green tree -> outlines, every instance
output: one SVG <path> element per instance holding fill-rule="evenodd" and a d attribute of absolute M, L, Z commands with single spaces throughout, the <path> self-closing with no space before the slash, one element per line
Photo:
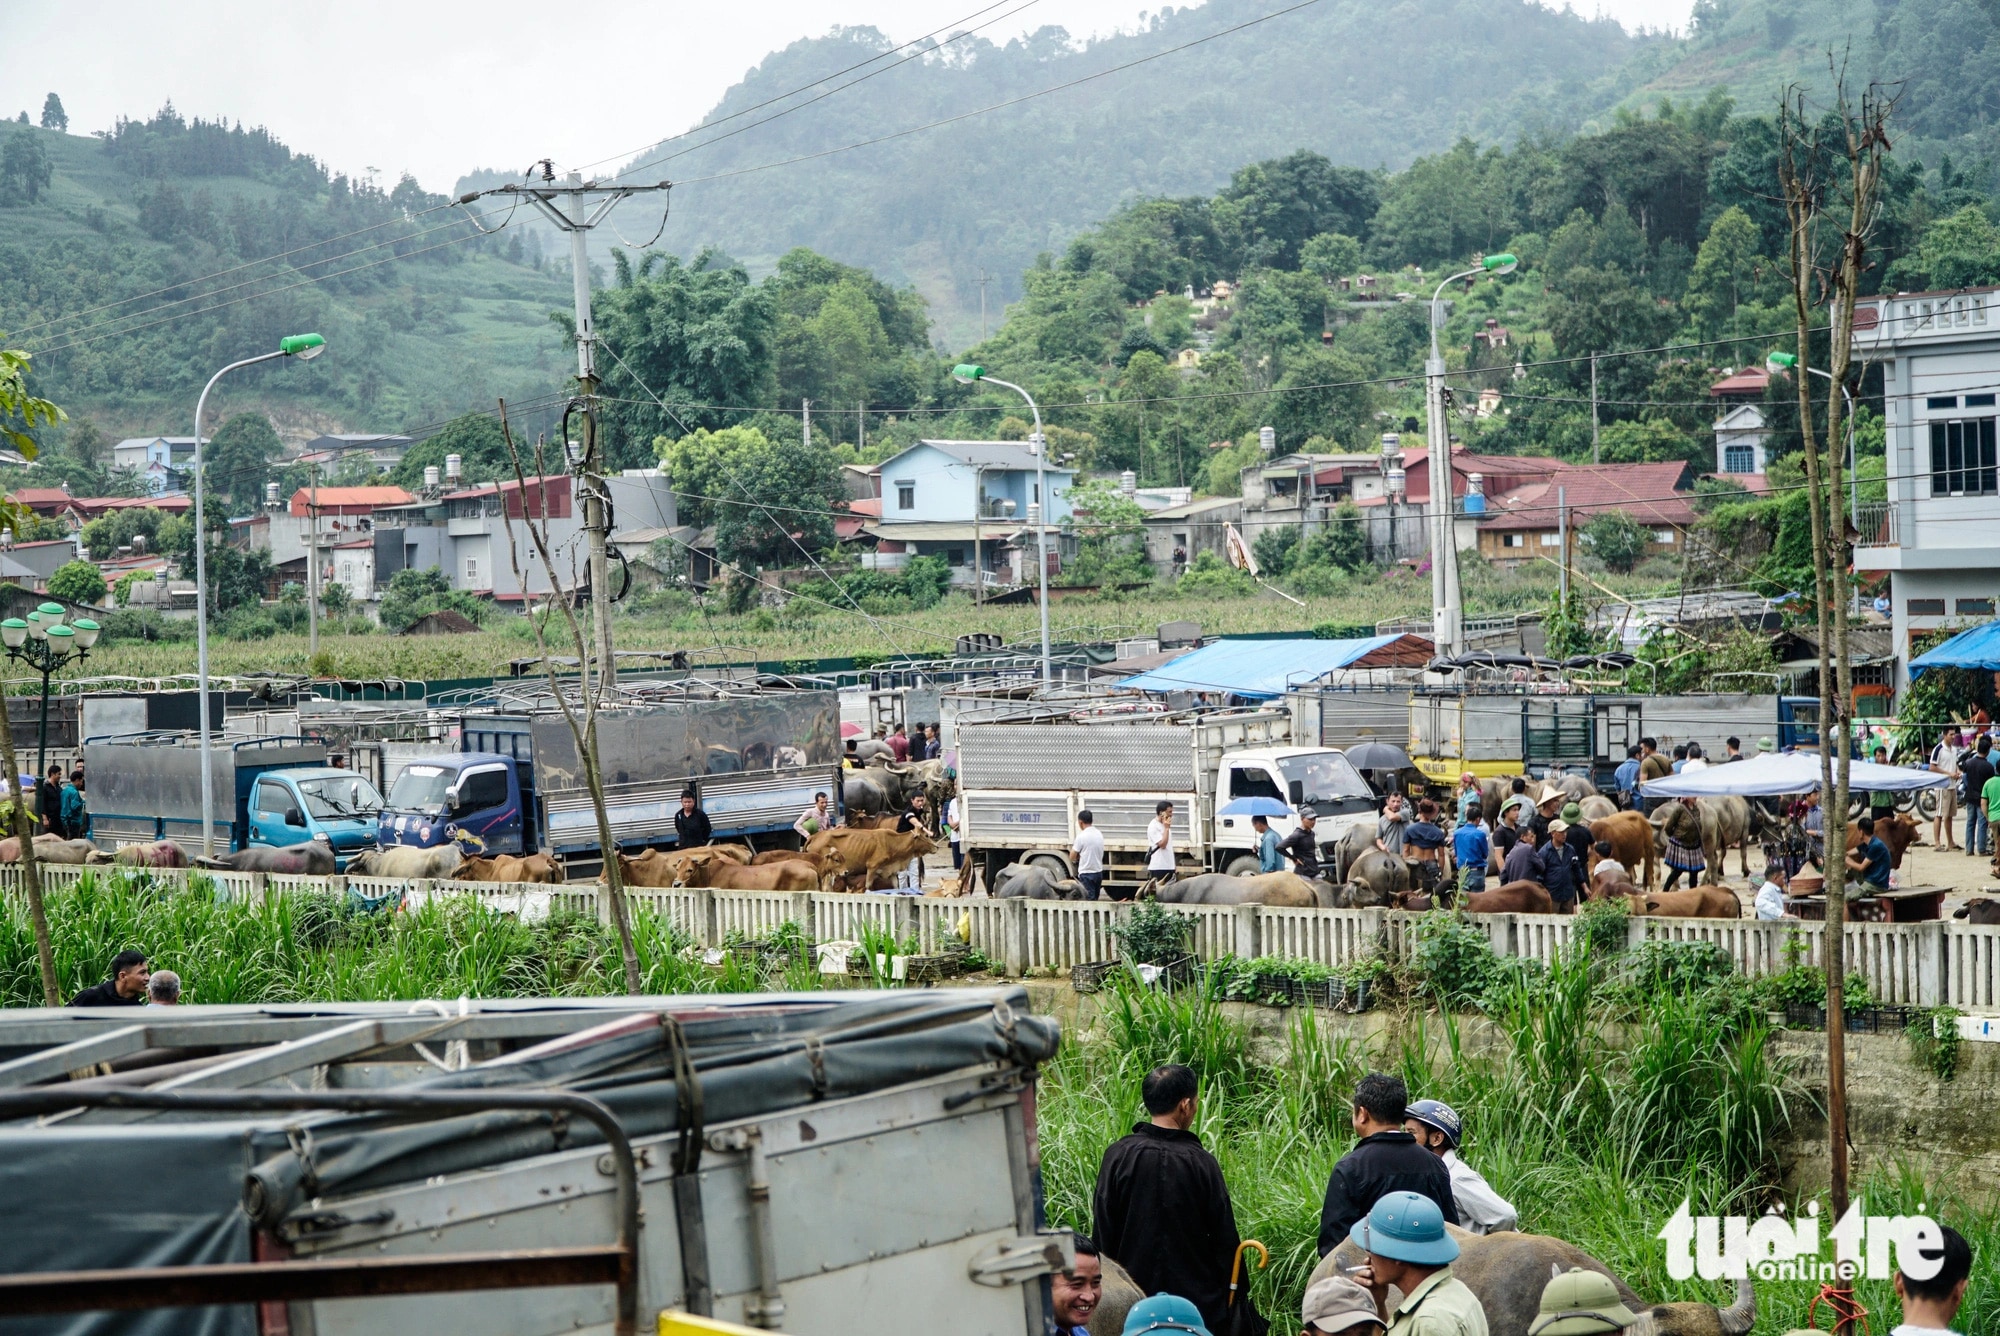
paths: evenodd
<path fill-rule="evenodd" d="M 512 476 L 512 465 L 498 420 L 493 414 L 471 411 L 447 423 L 434 434 L 412 444 L 389 474 L 389 481 L 410 491 L 422 488 L 425 468 L 438 467 L 442 478 L 445 458 L 453 453 L 461 456 L 462 482 L 477 483 Z M 550 446 L 543 468 L 550 472 L 564 471 L 568 465 L 559 447 Z M 524 472 L 533 473 L 536 466 L 531 455 L 522 458 Z"/>
<path fill-rule="evenodd" d="M 718 553 L 724 561 L 741 566 L 783 566 L 803 561 L 802 547 L 807 553 L 829 547 L 833 541 L 832 506 L 846 497 L 836 461 L 829 451 L 809 448 L 789 436 L 773 441 L 752 427 L 726 427 L 718 431 L 701 430 L 674 441 L 656 441 L 659 458 L 667 465 L 688 522 L 716 525 Z"/>
<path fill-rule="evenodd" d="M 63 451 L 88 469 L 101 470 L 110 460 L 111 442 L 92 420 L 85 418 L 72 419 L 63 439 Z"/>
<path fill-rule="evenodd" d="M 1291 567 L 1300 545 L 1299 529 L 1288 525 L 1266 528 L 1261 531 L 1252 545 L 1252 553 L 1261 572 L 1266 576 L 1273 579 L 1283 576 Z"/>
<path fill-rule="evenodd" d="M 344 585 L 337 581 L 330 581 L 320 591 L 320 602 L 327 614 L 333 617 L 343 617 L 353 605 L 352 595 Z"/>
<path fill-rule="evenodd" d="M 1714 465 L 1713 439 L 1703 440 L 1683 432 L 1670 422 L 1654 418 L 1607 423 L 1600 431 L 1601 458 L 1608 463 L 1628 463 L 1684 461 L 1713 470 Z"/>
<path fill-rule="evenodd" d="M 1203 551 L 1197 555 L 1181 576 L 1176 587 L 1184 595 L 1204 597 L 1235 596 L 1250 596 L 1256 592 L 1256 582 L 1244 571 L 1229 565 L 1211 551 Z"/>
<path fill-rule="evenodd" d="M 1622 511 L 1613 510 L 1599 514 L 1583 526 L 1580 535 L 1583 545 L 1610 570 L 1619 573 L 1629 573 L 1645 555 L 1648 538 L 1647 531 L 1629 515 Z"/>
<path fill-rule="evenodd" d="M 40 119 L 40 126 L 45 129 L 67 132 L 69 120 L 60 98 L 55 92 L 51 91 L 46 96 Z"/>
<path fill-rule="evenodd" d="M 1349 572 L 1360 570 L 1368 564 L 1368 540 L 1361 510 L 1352 502 L 1344 500 L 1337 504 L 1330 519 L 1305 547 L 1302 557 L 1305 564 L 1322 565 Z"/>
<path fill-rule="evenodd" d="M 1368 369 L 1340 349 L 1313 348 L 1292 359 L 1272 404 L 1270 418 L 1281 449 L 1296 450 L 1313 436 L 1354 445 L 1372 428 L 1376 401 L 1374 386 L 1363 383 L 1369 379 Z"/>
<path fill-rule="evenodd" d="M 1358 272 L 1362 261 L 1361 242 L 1341 232 L 1319 234 L 1307 240 L 1301 249 L 1300 267 L 1327 283 Z"/>
<path fill-rule="evenodd" d="M 24 198 L 29 205 L 38 201 L 40 193 L 51 184 L 53 173 L 53 164 L 39 137 L 31 131 L 21 130 L 11 135 L 0 152 L 0 203 Z"/>
<path fill-rule="evenodd" d="M 1702 337 L 1716 337 L 1730 329 L 1741 305 L 1756 300 L 1760 275 L 1769 273 L 1772 267 L 1761 251 L 1762 236 L 1755 222 L 1741 206 L 1732 206 L 1717 217 L 1699 248 L 1683 302 L 1691 320 Z"/>
<path fill-rule="evenodd" d="M 443 571 L 436 567 L 419 569 L 407 568 L 394 574 L 380 601 L 381 626 L 393 633 L 401 633 L 421 617 L 435 611 L 453 610 L 482 625 L 492 613 L 491 605 L 465 591 L 453 589 Z M 328 590 L 341 586 L 330 584 Z"/>
<path fill-rule="evenodd" d="M 1151 579 L 1152 569 L 1143 544 L 1145 511 L 1108 480 L 1094 479 L 1074 485 L 1067 494 L 1073 514 L 1066 524 L 1079 536 L 1077 560 L 1063 573 L 1067 582 L 1079 584 L 1103 584 Z"/>
<path fill-rule="evenodd" d="M 89 562 L 79 560 L 69 562 L 56 569 L 48 579 L 47 590 L 51 597 L 69 602 L 96 606 L 102 602 L 108 588 L 99 569 Z"/>
<path fill-rule="evenodd" d="M 204 478 L 209 494 L 226 498 L 230 514 L 252 513 L 262 506 L 271 463 L 282 451 L 282 444 L 268 420 L 262 413 L 250 412 L 233 415 L 209 437 L 205 445 Z"/>
<path fill-rule="evenodd" d="M 1969 204 L 1955 212 L 1933 222 L 1924 231 L 1915 255 L 1899 260 L 1891 269 L 1891 279 L 1900 286 L 1941 290 L 2000 283 L 2000 231 L 1981 207 Z"/>
<path fill-rule="evenodd" d="M 148 547 L 154 551 L 172 550 L 161 542 L 163 528 L 169 517 L 162 511 L 153 507 L 130 507 L 112 510 L 84 525 L 80 532 L 82 543 L 93 559 L 99 561 L 109 560 L 122 548 L 131 545 L 135 537 L 143 537 Z"/>

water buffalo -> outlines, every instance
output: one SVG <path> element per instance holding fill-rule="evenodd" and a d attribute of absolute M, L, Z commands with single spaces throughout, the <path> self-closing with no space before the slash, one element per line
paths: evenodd
<path fill-rule="evenodd" d="M 2000 926 L 2000 899 L 1981 897 L 1969 900 L 1953 912 L 1952 918 L 1966 920 L 1969 925 Z"/>
<path fill-rule="evenodd" d="M 38 862 L 65 865 L 80 865 L 91 861 L 91 855 L 100 852 L 89 839 L 65 840 L 57 836 L 42 834 L 34 837 L 34 854 Z M 13 863 L 19 861 L 20 849 L 18 837 L 9 837 L 0 841 L 0 863 Z"/>
<path fill-rule="evenodd" d="M 1462 899 L 1462 906 L 1468 913 L 1519 913 L 1552 914 L 1556 912 L 1551 896 L 1540 883 L 1524 880 L 1504 884 L 1493 890 L 1467 894 Z"/>
<path fill-rule="evenodd" d="M 1594 794 L 1579 800 L 1580 818 L 1586 822 L 1594 822 L 1613 815 L 1619 810 L 1610 798 L 1598 794 Z"/>
<path fill-rule="evenodd" d="M 1599 791 L 1593 783 L 1584 776 L 1564 773 L 1551 775 L 1546 782 L 1562 792 L 1567 800 L 1581 803 L 1586 799 L 1599 796 Z"/>
<path fill-rule="evenodd" d="M 350 859 L 346 871 L 357 876 L 423 879 L 450 879 L 456 876 L 466 860 L 463 852 L 456 843 L 432 847 L 394 846 L 361 852 Z"/>
<path fill-rule="evenodd" d="M 170 839 L 140 844 L 126 845 L 113 852 L 97 851 L 86 860 L 94 864 L 163 868 L 185 868 L 191 865 L 190 855 L 183 847 Z"/>
<path fill-rule="evenodd" d="M 329 876 L 337 870 L 335 856 L 331 846 L 318 838 L 283 847 L 254 845 L 224 856 L 196 860 L 198 866 L 242 872 L 254 872 L 294 875 Z"/>
<path fill-rule="evenodd" d="M 857 740 L 854 755 L 865 765 L 877 761 L 889 762 L 894 760 L 894 751 L 887 742 L 879 739 L 864 739 Z"/>
<path fill-rule="evenodd" d="M 1084 898 L 1084 888 L 1080 881 L 1058 877 L 1055 869 L 1038 863 L 1014 863 L 1001 868 L 989 893 L 992 898 L 1024 898 L 1040 900 L 1079 900 Z"/>
<path fill-rule="evenodd" d="M 1592 832 L 1596 841 L 1611 845 L 1611 857 L 1636 877 L 1640 877 L 1640 887 L 1650 887 L 1654 882 L 1659 860 L 1654 838 L 1655 833 L 1646 816 L 1637 812 L 1619 812 L 1592 823 Z M 1587 857 L 1588 868 L 1595 868 L 1598 859 L 1593 849 Z"/>
<path fill-rule="evenodd" d="M 1754 1327 L 1756 1312 L 1754 1287 L 1748 1279 L 1736 1282 L 1736 1301 L 1726 1308 L 1695 1301 L 1647 1305 L 1608 1266 L 1573 1245 L 1554 1237 L 1509 1231 L 1477 1236 L 1454 1226 L 1446 1226 L 1461 1250 L 1451 1272 L 1480 1298 L 1490 1336 L 1524 1336 L 1539 1313 L 1541 1296 L 1552 1274 L 1577 1266 L 1612 1278 L 1625 1305 L 1639 1316 L 1638 1323 L 1626 1329 L 1624 1336 L 1744 1336 Z M 1364 1257 L 1351 1242 L 1343 1241 L 1313 1271 L 1309 1284 L 1362 1264 Z"/>
<path fill-rule="evenodd" d="M 907 791 L 903 776 L 885 765 L 858 771 L 849 771 L 843 778 L 843 804 L 851 823 L 855 818 L 897 812 L 906 807 Z"/>
<path fill-rule="evenodd" d="M 1372 850 L 1358 858 L 1348 869 L 1346 876 L 1348 885 L 1366 886 L 1372 894 L 1366 904 L 1389 904 L 1398 894 L 1409 891 L 1413 883 L 1408 863 L 1402 857 L 1377 850 Z"/>
<path fill-rule="evenodd" d="M 1333 888 L 1325 882 L 1309 880 L 1290 872 L 1281 871 L 1241 877 L 1220 873 L 1200 874 L 1161 884 L 1155 896 L 1161 903 L 1220 905 L 1258 904 L 1279 907 L 1332 907 L 1334 895 Z"/>

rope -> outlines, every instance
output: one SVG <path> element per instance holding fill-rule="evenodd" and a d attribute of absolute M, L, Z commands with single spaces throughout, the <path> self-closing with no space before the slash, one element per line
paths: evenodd
<path fill-rule="evenodd" d="M 1817 1330 L 1815 1313 L 1823 1300 L 1832 1312 L 1833 1319 L 1832 1331 L 1851 1330 L 1856 1324 L 1865 1335 L 1870 1331 L 1868 1320 L 1869 1310 L 1858 1301 L 1852 1289 L 1828 1284 L 1809 1302 L 1807 1315 L 1808 1327 Z"/>

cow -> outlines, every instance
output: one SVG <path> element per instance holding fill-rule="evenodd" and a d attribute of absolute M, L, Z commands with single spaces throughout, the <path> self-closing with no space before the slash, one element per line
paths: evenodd
<path fill-rule="evenodd" d="M 112 853 L 100 850 L 90 855 L 87 861 L 96 864 L 160 868 L 185 868 L 191 865 L 190 855 L 183 847 L 170 839 L 140 844 L 125 845 Z"/>
<path fill-rule="evenodd" d="M 1155 894 L 1160 903 L 1175 904 L 1231 905 L 1256 904 L 1278 907 L 1332 907 L 1334 895 L 1333 888 L 1325 882 L 1305 879 L 1291 872 L 1281 871 L 1242 877 L 1221 873 L 1206 873 L 1159 884 Z"/>
<path fill-rule="evenodd" d="M 1702 886 L 1688 890 L 1668 892 L 1652 892 L 1630 898 L 1629 907 L 1633 914 L 1657 917 L 1698 918 L 1742 918 L 1742 906 L 1735 893 L 1720 887 Z"/>
<path fill-rule="evenodd" d="M 91 861 L 91 856 L 100 852 L 89 839 L 65 840 L 55 835 L 39 834 L 34 837 L 33 851 L 37 862 L 64 865 L 81 865 Z M 19 861 L 20 849 L 18 837 L 9 837 L 0 841 L 0 863 L 13 863 Z"/>
<path fill-rule="evenodd" d="M 1589 900 L 1598 901 L 1607 899 L 1614 895 L 1625 896 L 1636 896 L 1639 892 L 1624 869 L 1613 862 L 1605 862 L 1591 877 L 1585 894 Z"/>
<path fill-rule="evenodd" d="M 742 890 L 813 891 L 819 886 L 819 870 L 809 863 L 797 861 L 754 866 L 747 866 L 719 856 L 689 858 L 683 862 L 673 886 L 680 887 Z"/>
<path fill-rule="evenodd" d="M 361 852 L 349 860 L 347 871 L 350 875 L 420 879 L 453 879 L 466 861 L 463 851 L 455 843 L 435 847 L 393 846 Z"/>
<path fill-rule="evenodd" d="M 780 862 L 810 862 L 816 867 L 820 864 L 820 855 L 801 849 L 774 849 L 757 853 L 748 860 L 748 866 L 762 866 Z"/>
<path fill-rule="evenodd" d="M 456 880 L 476 882 L 556 884 L 566 882 L 565 871 L 560 861 L 547 854 L 538 853 L 526 856 L 502 855 L 466 859 L 457 872 Z"/>
<path fill-rule="evenodd" d="M 832 878 L 841 889 L 858 884 L 864 890 L 878 877 L 901 870 L 913 859 L 932 852 L 936 846 L 927 834 L 921 831 L 902 833 L 884 830 L 835 829 L 816 833 L 807 843 L 807 849 L 818 855 L 822 881 Z"/>
<path fill-rule="evenodd" d="M 1056 870 L 1040 863 L 1016 863 L 1000 868 L 988 895 L 992 898 L 1025 898 L 1039 900 L 1080 900 L 1084 898 L 1084 888 L 1081 881 L 1059 877 Z"/>
<path fill-rule="evenodd" d="M 1890 817 L 1877 819 L 1874 825 L 1874 836 L 1882 840 L 1890 852 L 1892 869 L 1900 870 L 1906 850 L 1917 843 L 1920 825 L 1913 817 L 1905 814 L 1894 814 Z M 1845 846 L 1848 852 L 1853 852 L 1865 841 L 1857 824 L 1849 824 L 1846 829 Z"/>
<path fill-rule="evenodd" d="M 1347 870 L 1346 880 L 1349 885 L 1365 885 L 1374 893 L 1368 904 L 1387 904 L 1398 894 L 1410 890 L 1413 881 L 1408 863 L 1400 856 L 1372 849 L 1355 861 Z"/>
<path fill-rule="evenodd" d="M 1755 1285 L 1747 1278 L 1735 1281 L 1735 1302 L 1726 1308 L 1696 1301 L 1647 1305 L 1608 1266 L 1566 1241 L 1547 1236 L 1509 1231 L 1476 1236 L 1455 1226 L 1445 1226 L 1461 1250 L 1451 1267 L 1452 1274 L 1476 1294 L 1484 1311 L 1489 1336 L 1525 1336 L 1539 1314 L 1541 1296 L 1552 1275 L 1576 1266 L 1611 1277 L 1625 1306 L 1639 1316 L 1639 1322 L 1625 1330 L 1624 1336 L 1747 1336 L 1756 1322 Z M 1365 1257 L 1351 1241 L 1343 1241 L 1316 1267 L 1307 1285 L 1360 1265 Z M 1102 1301 L 1092 1323 L 1106 1311 Z M 1104 1300 L 1111 1298 L 1108 1282 Z"/>
<path fill-rule="evenodd" d="M 1504 884 L 1493 890 L 1468 894 L 1462 897 L 1462 907 L 1470 913 L 1521 913 L 1552 914 L 1556 912 L 1553 901 L 1547 890 L 1539 883 L 1524 880 Z"/>
<path fill-rule="evenodd" d="M 1619 810 L 1610 798 L 1598 794 L 1594 794 L 1579 800 L 1580 817 L 1583 821 L 1593 823 L 1605 817 L 1613 815 Z"/>
<path fill-rule="evenodd" d="M 1333 888 L 1331 907 L 1343 909 L 1352 909 L 1378 907 L 1406 907 L 1411 894 L 1408 890 L 1385 894 L 1366 881 L 1349 880 Z M 1428 896 L 1424 898 L 1428 909 Z"/>
<path fill-rule="evenodd" d="M 1126 1318 L 1131 1307 L 1145 1297 L 1145 1293 L 1118 1262 L 1108 1256 L 1100 1256 L 1102 1287 L 1100 1301 L 1087 1326 L 1088 1336 L 1121 1336 Z"/>
<path fill-rule="evenodd" d="M 1953 912 L 1952 918 L 1966 920 L 1968 925 L 1985 926 L 2000 926 L 2000 899 L 1980 897 L 1969 900 Z"/>
<path fill-rule="evenodd" d="M 1595 841 L 1610 844 L 1611 857 L 1636 877 L 1644 867 L 1640 885 L 1649 889 L 1655 880 L 1660 855 L 1655 844 L 1655 832 L 1647 816 L 1637 812 L 1618 812 L 1592 823 L 1592 831 Z M 1593 847 L 1587 859 L 1587 867 L 1593 870 L 1599 860 Z"/>
<path fill-rule="evenodd" d="M 1599 796 L 1599 791 L 1591 781 L 1583 776 L 1564 773 L 1551 775 L 1546 782 L 1563 793 L 1568 801 L 1574 801 L 1580 804 L 1587 799 Z"/>
<path fill-rule="evenodd" d="M 1712 886 L 1720 885 L 1727 853 L 1733 848 L 1738 850 L 1742 876 L 1750 876 L 1749 851 L 1752 828 L 1752 808 L 1747 799 L 1734 796 L 1697 798 L 1695 809 L 1700 825 L 1704 868 L 1701 878 L 1703 883 Z M 1663 826 L 1668 805 L 1662 804 L 1650 817 L 1655 830 L 1655 851 L 1664 854 L 1666 841 Z"/>
<path fill-rule="evenodd" d="M 756 857 L 748 846 L 732 843 L 722 843 L 699 846 L 694 846 L 689 849 L 666 851 L 675 854 L 684 854 L 704 850 L 712 851 L 743 865 L 750 865 Z"/>
<path fill-rule="evenodd" d="M 287 875 L 330 876 L 336 871 L 336 860 L 332 847 L 321 839 L 311 839 L 300 843 L 287 846 L 252 845 L 224 856 L 196 860 L 196 865 L 213 869 Z"/>

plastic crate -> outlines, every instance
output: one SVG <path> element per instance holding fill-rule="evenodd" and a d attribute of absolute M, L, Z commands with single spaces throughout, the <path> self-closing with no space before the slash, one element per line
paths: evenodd
<path fill-rule="evenodd" d="M 1845 1011 L 1845 1028 L 1848 1033 L 1901 1033 L 1918 1010 L 1900 1005 L 1874 1005 Z M 1820 1006 L 1788 1004 L 1785 1010 L 1785 1026 L 1789 1029 L 1823 1031 L 1826 1027 L 1826 1009 Z"/>
<path fill-rule="evenodd" d="M 1153 967 L 1135 965 L 1123 960 L 1081 963 L 1071 969 L 1071 985 L 1078 993 L 1094 993 L 1102 990 L 1110 979 L 1123 969 L 1136 980 L 1144 980 L 1146 976 L 1140 972 Z M 1195 956 L 1185 955 L 1159 968 L 1159 972 L 1150 980 L 1150 986 L 1164 987 L 1170 990 L 1196 983 L 1201 977 L 1200 963 Z"/>

